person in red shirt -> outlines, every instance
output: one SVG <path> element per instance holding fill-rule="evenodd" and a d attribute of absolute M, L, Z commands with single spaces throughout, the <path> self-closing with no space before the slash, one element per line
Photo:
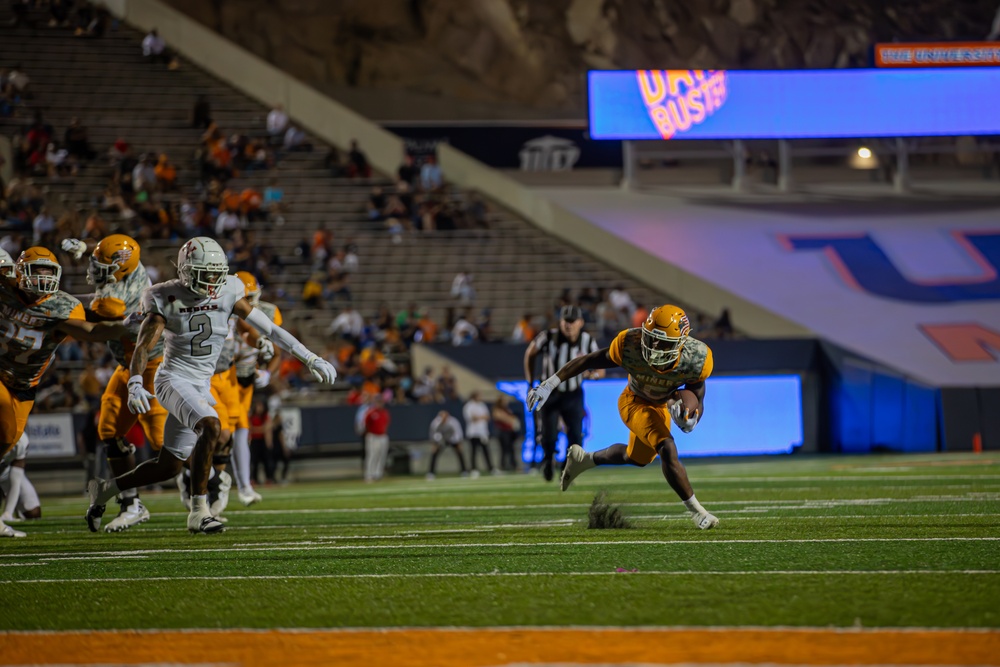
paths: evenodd
<path fill-rule="evenodd" d="M 389 446 L 388 430 L 391 419 L 383 398 L 377 394 L 365 417 L 365 482 L 373 482 L 383 478 Z"/>

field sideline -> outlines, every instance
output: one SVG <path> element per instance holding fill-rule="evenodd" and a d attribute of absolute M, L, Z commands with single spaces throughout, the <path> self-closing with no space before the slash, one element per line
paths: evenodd
<path fill-rule="evenodd" d="M 0 664 L 266 664 L 275 647 L 288 646 L 282 657 L 288 663 L 432 664 L 750 662 L 801 664 L 1000 664 L 1000 455 L 989 454 L 695 461 L 688 467 L 700 501 L 722 520 L 719 529 L 702 533 L 694 528 L 654 466 L 641 470 L 603 469 L 586 474 L 565 494 L 534 476 L 389 480 L 376 485 L 343 482 L 262 489 L 266 501 L 252 510 L 231 506 L 225 535 L 193 538 L 184 531 L 184 511 L 174 493 L 145 495 L 153 520 L 123 535 L 91 534 L 85 528 L 83 497 L 43 498 L 44 520 L 21 525 L 28 538 L 0 541 L 0 629 Z M 587 507 L 601 488 L 624 507 L 636 526 L 627 530 L 587 530 Z M 70 632 L 135 630 L 153 634 Z M 208 641 L 195 630 L 214 630 Z M 190 648 L 216 646 L 209 654 Z"/>

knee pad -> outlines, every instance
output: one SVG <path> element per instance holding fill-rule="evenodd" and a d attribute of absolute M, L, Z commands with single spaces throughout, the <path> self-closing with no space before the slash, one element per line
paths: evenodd
<path fill-rule="evenodd" d="M 108 459 L 118 459 L 127 457 L 135 452 L 135 447 L 123 438 L 111 438 L 102 441 L 106 446 L 106 455 Z"/>

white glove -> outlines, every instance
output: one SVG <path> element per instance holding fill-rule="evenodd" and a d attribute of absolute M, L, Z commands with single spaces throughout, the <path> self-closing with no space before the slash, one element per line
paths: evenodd
<path fill-rule="evenodd" d="M 328 362 L 324 359 L 315 354 L 306 361 L 306 366 L 318 382 L 332 385 L 335 381 L 337 376 L 337 372 L 333 365 Z"/>
<path fill-rule="evenodd" d="M 676 400 L 669 408 L 672 420 L 685 433 L 690 433 L 696 426 L 700 417 L 700 411 L 696 410 L 692 413 L 686 410 L 682 400 Z"/>
<path fill-rule="evenodd" d="M 260 336 L 257 341 L 256 347 L 259 351 L 259 355 L 262 361 L 267 362 L 273 359 L 275 352 L 273 342 L 266 337 Z"/>
<path fill-rule="evenodd" d="M 145 390 L 143 383 L 143 378 L 140 374 L 130 377 L 127 384 L 128 394 L 128 409 L 133 414 L 146 414 L 150 409 L 150 399 L 154 399 L 154 395 Z"/>
<path fill-rule="evenodd" d="M 62 241 L 61 246 L 62 250 L 72 255 L 74 259 L 79 260 L 86 251 L 87 250 L 87 246 L 85 242 L 81 240 L 73 238 L 69 238 Z"/>
<path fill-rule="evenodd" d="M 258 369 L 256 372 L 256 377 L 254 383 L 255 387 L 259 388 L 263 388 L 267 387 L 270 382 L 271 376 L 270 372 L 265 369 Z"/>
<path fill-rule="evenodd" d="M 540 409 L 551 394 L 562 382 L 557 375 L 553 375 L 534 388 L 529 391 L 527 397 L 527 406 L 530 411 L 536 411 Z"/>

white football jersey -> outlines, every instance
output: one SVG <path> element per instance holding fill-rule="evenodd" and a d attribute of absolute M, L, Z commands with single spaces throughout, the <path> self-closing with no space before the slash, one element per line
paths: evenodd
<path fill-rule="evenodd" d="M 217 361 L 230 330 L 229 320 L 235 305 L 244 295 L 244 285 L 238 277 L 230 275 L 216 298 L 196 294 L 186 287 L 177 279 L 155 285 L 146 290 L 143 299 L 143 312 L 148 313 L 158 313 L 167 320 L 164 331 L 165 347 L 164 358 L 158 372 L 182 377 L 188 380 L 208 382 L 215 371 Z"/>

